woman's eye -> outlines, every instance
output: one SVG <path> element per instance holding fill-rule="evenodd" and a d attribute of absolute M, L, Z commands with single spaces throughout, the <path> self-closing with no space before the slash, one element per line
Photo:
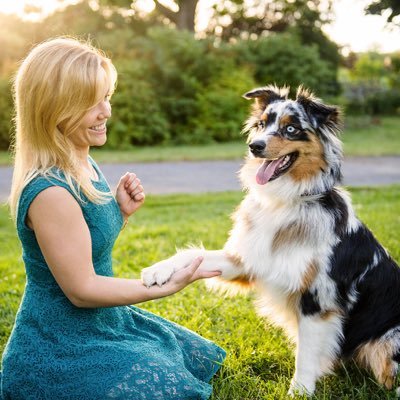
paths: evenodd
<path fill-rule="evenodd" d="M 289 124 L 286 128 L 286 131 L 289 133 L 294 133 L 296 130 L 296 128 L 290 125 Z"/>

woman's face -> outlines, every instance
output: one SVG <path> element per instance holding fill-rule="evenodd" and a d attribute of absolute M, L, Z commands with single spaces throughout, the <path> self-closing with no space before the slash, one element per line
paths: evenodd
<path fill-rule="evenodd" d="M 70 137 L 71 140 L 77 148 L 85 148 L 93 146 L 100 146 L 104 145 L 107 139 L 106 133 L 107 131 L 106 125 L 107 119 L 111 117 L 111 106 L 109 97 L 107 94 L 103 100 L 87 112 L 83 118 L 78 128 Z"/>

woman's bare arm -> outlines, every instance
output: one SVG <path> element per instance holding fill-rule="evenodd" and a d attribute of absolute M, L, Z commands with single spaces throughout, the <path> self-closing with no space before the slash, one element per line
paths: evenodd
<path fill-rule="evenodd" d="M 220 275 L 218 271 L 200 271 L 198 268 L 202 260 L 197 258 L 189 267 L 176 273 L 169 282 L 161 287 L 156 285 L 149 288 L 145 287 L 141 280 L 109 277 L 97 275 L 93 266 L 91 254 L 92 250 L 90 233 L 78 203 L 68 191 L 61 187 L 51 187 L 41 192 L 33 201 L 28 212 L 28 224 L 35 232 L 36 237 L 45 259 L 54 277 L 68 299 L 77 307 L 106 307 L 139 303 L 149 300 L 164 297 L 179 291 L 195 280 Z"/>

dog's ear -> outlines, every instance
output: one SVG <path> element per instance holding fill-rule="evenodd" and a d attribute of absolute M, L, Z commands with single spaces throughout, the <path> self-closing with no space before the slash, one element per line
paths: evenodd
<path fill-rule="evenodd" d="M 340 118 L 340 111 L 339 107 L 335 106 L 327 105 L 321 102 L 321 100 L 317 98 L 308 90 L 301 86 L 297 90 L 296 100 L 304 109 L 311 121 L 315 129 L 325 126 L 335 133 L 340 130 L 341 121 Z"/>
<path fill-rule="evenodd" d="M 286 100 L 289 90 L 287 87 L 279 88 L 275 86 L 272 85 L 264 87 L 256 88 L 248 92 L 243 95 L 244 98 L 249 100 L 251 99 L 255 99 L 257 105 L 264 110 L 267 106 L 269 104 L 276 101 L 282 101 Z"/>

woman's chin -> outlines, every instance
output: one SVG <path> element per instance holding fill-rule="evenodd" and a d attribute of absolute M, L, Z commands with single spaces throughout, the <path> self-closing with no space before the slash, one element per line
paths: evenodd
<path fill-rule="evenodd" d="M 107 137 L 105 133 L 104 135 L 96 137 L 97 138 L 92 138 L 90 146 L 93 147 L 98 147 L 102 146 L 106 143 L 107 139 Z"/>

